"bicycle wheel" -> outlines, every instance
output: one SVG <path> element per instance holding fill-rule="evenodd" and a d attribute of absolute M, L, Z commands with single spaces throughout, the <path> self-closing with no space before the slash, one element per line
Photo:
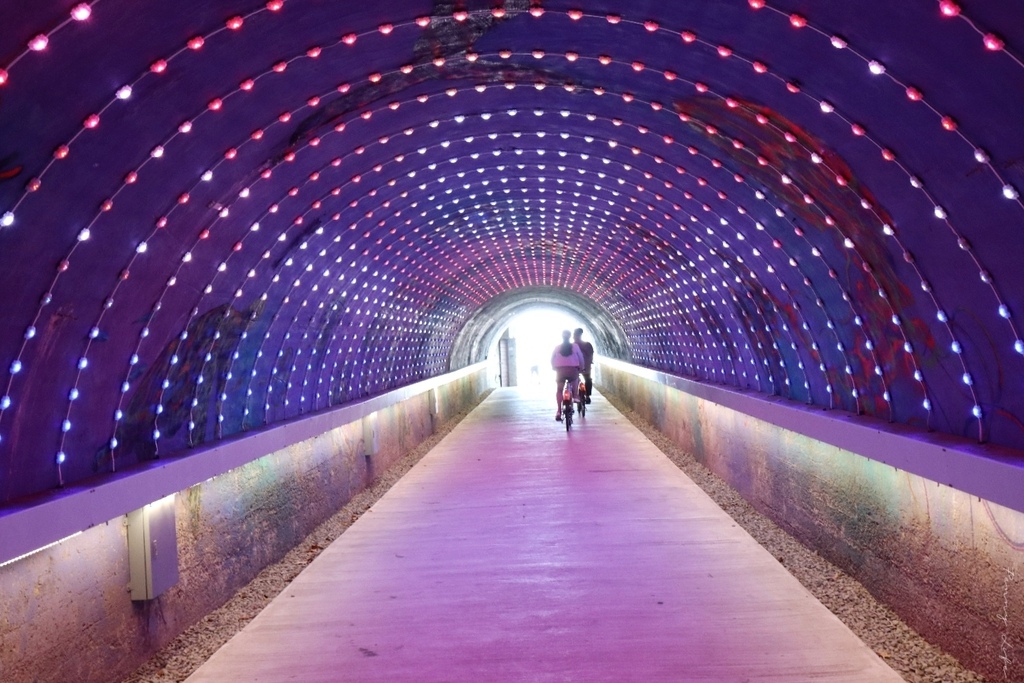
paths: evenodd
<path fill-rule="evenodd" d="M 565 424 L 566 430 L 568 432 L 572 425 L 573 418 L 573 414 L 572 401 L 570 400 L 563 404 L 563 416 Z"/>
<path fill-rule="evenodd" d="M 585 397 L 581 395 L 581 399 L 579 403 L 579 414 L 581 418 L 585 418 L 586 406 Z"/>

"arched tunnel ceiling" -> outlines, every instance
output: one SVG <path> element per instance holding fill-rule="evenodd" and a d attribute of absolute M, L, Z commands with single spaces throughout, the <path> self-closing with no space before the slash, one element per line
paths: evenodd
<path fill-rule="evenodd" d="M 0 279 L 4 294 L 0 352 L 0 502 L 31 494 L 447 372 L 458 333 L 490 301 L 528 287 L 548 288 L 591 302 L 622 330 L 635 363 L 747 390 L 1017 448 L 1024 446 L 1024 344 L 1021 340 L 1024 140 L 1024 6 L 1014 0 L 818 3 L 792 0 L 386 2 L 97 0 L 92 3 L 7 3 L 0 33 Z"/>

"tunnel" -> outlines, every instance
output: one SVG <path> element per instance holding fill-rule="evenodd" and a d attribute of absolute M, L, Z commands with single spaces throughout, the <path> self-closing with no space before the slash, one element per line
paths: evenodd
<path fill-rule="evenodd" d="M 1024 681 L 1024 337 L 1016 319 L 1024 310 L 1024 6 L 1015 0 L 814 3 L 803 0 L 432 0 L 385 2 L 95 0 L 91 2 L 7 3 L 0 14 L 0 588 L 6 679 L 116 681 L 275 559 L 405 452 L 492 386 L 493 347 L 516 313 L 549 306 L 579 315 L 599 350 L 598 386 L 643 414 L 806 544 L 837 562 L 935 642 L 987 676 Z M 166 586 L 126 595 L 132 514 L 168 499 L 179 546 Z M 55 640 L 81 648 L 92 667 L 55 662 Z M 257 528 L 267 539 L 251 548 L 245 538 Z M 17 635 L 31 621 L 41 638 Z"/>

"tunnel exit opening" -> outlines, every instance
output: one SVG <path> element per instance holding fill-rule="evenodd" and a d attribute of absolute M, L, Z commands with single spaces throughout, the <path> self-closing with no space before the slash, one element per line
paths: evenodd
<path fill-rule="evenodd" d="M 496 361 L 498 383 L 502 386 L 538 386 L 550 373 L 550 354 L 555 345 L 561 341 L 561 330 L 572 330 L 583 327 L 585 338 L 592 339 L 593 333 L 583 319 L 562 309 L 551 306 L 538 306 L 526 309 L 516 314 L 489 351 L 488 356 Z"/>

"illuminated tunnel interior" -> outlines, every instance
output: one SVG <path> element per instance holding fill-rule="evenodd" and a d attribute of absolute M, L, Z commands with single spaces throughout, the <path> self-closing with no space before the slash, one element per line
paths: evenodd
<path fill-rule="evenodd" d="M 800 0 L 731 0 L 724 2 L 509 0 L 350 2 L 97 0 L 91 3 L 24 3 L 4 9 L 0 56 L 0 504 L 438 376 L 482 358 L 508 318 L 525 306 L 549 303 L 581 313 L 606 356 L 706 382 L 1014 449 L 1024 448 L 1024 343 L 1022 339 L 1024 215 L 1024 10 L 1018 2 L 808 2 Z"/>

